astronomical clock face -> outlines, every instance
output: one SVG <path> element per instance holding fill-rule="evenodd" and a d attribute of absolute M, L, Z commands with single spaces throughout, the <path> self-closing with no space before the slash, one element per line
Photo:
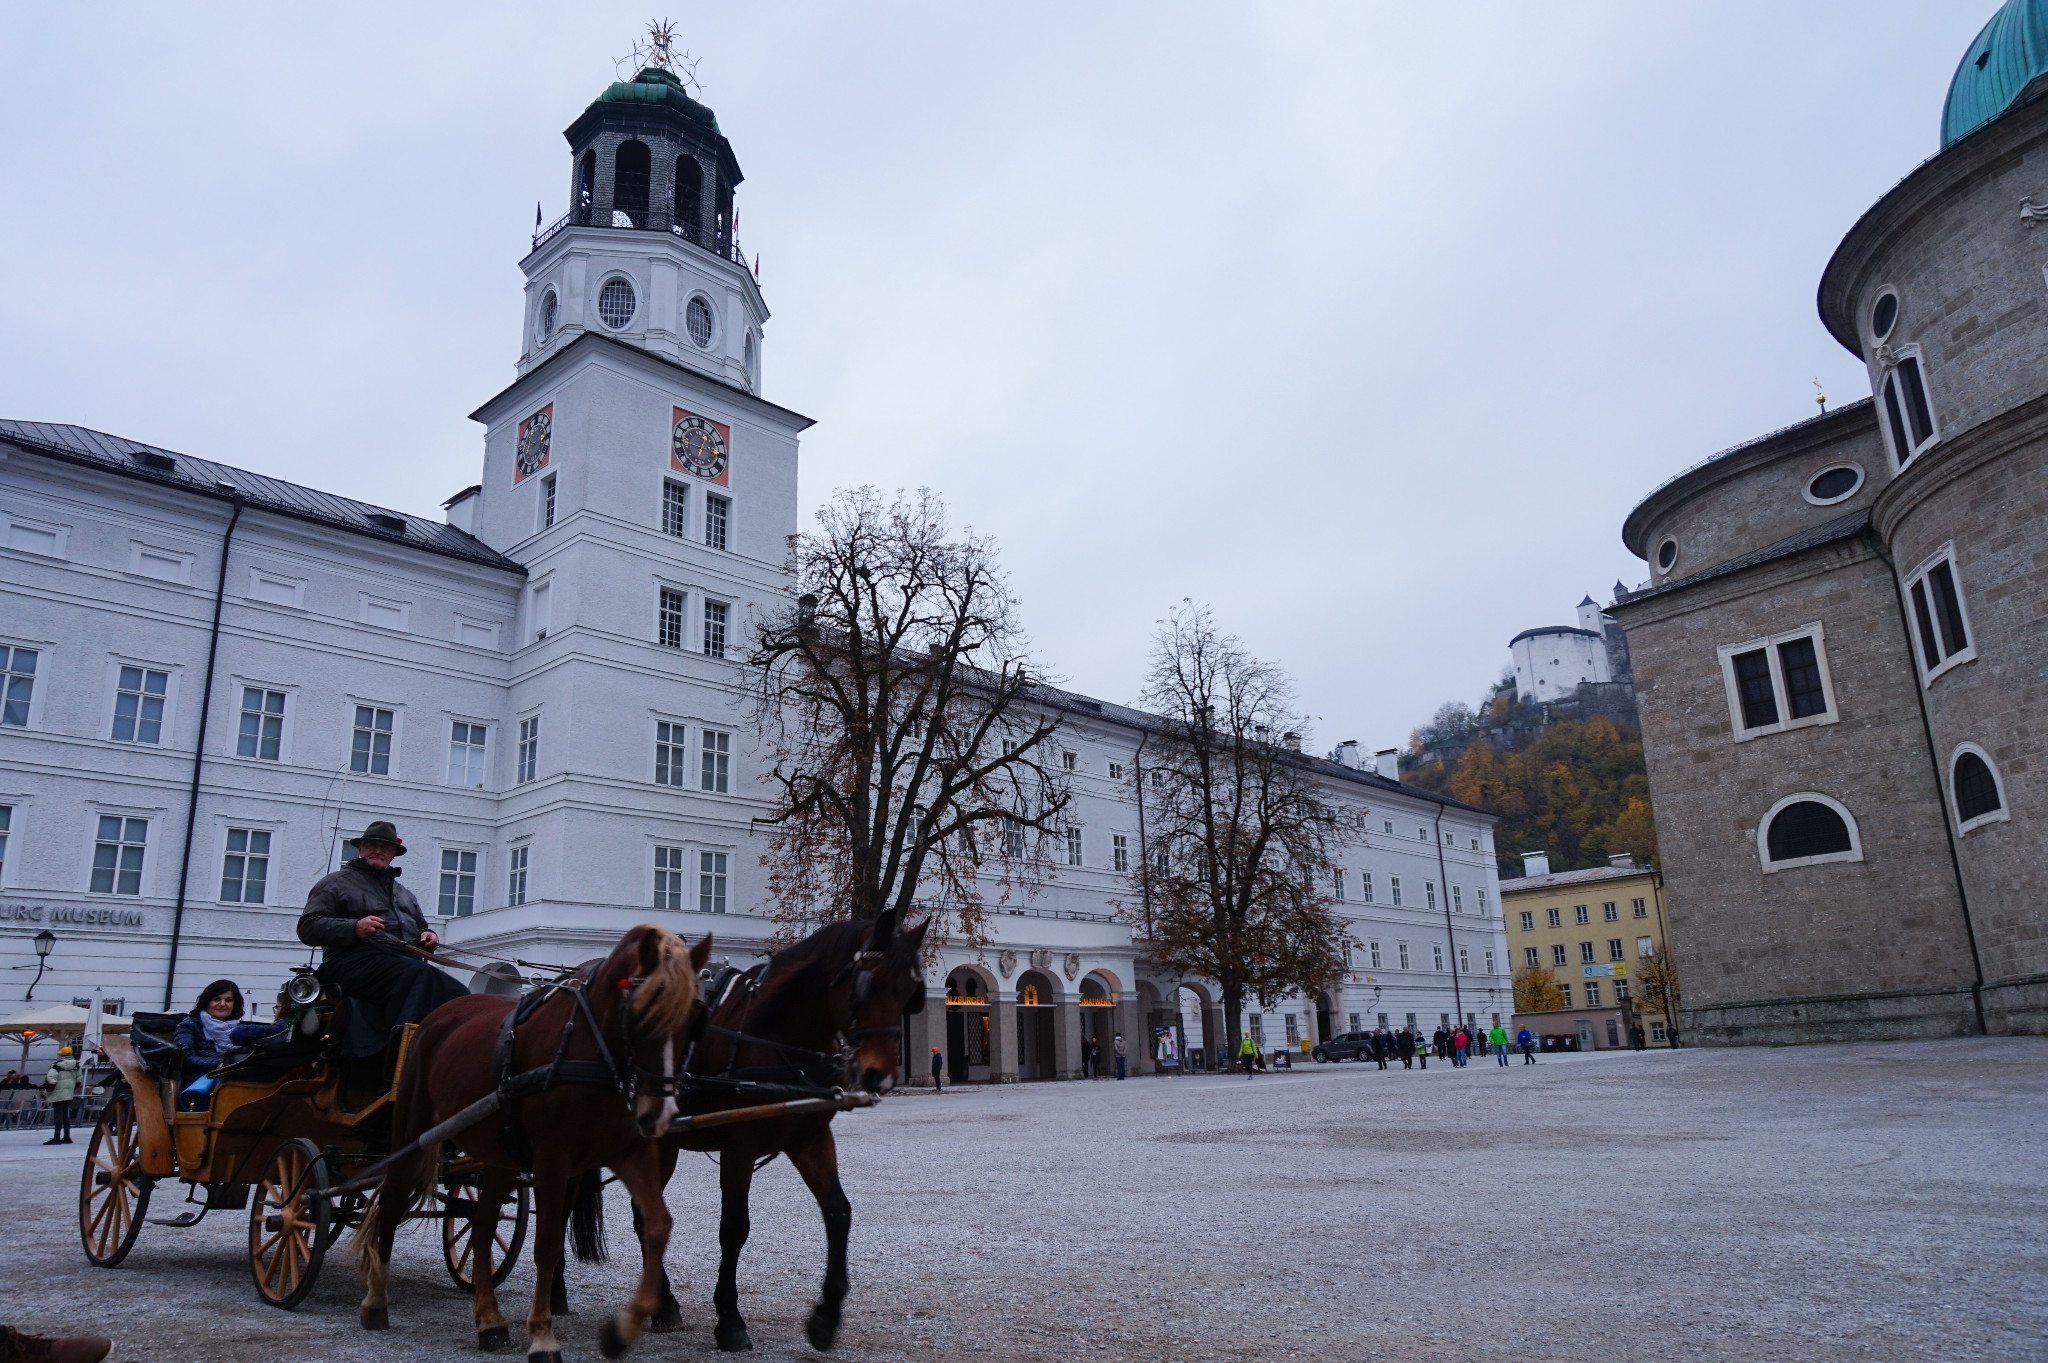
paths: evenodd
<path fill-rule="evenodd" d="M 552 403 L 519 423 L 514 480 L 515 485 L 545 468 L 550 461 L 551 443 Z"/>
<path fill-rule="evenodd" d="M 730 427 L 679 408 L 674 408 L 671 441 L 671 459 L 673 469 L 722 485 L 728 481 Z"/>

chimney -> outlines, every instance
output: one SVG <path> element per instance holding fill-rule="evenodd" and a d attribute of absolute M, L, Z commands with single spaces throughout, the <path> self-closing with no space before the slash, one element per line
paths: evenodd
<path fill-rule="evenodd" d="M 1339 764 L 1349 769 L 1356 770 L 1360 768 L 1360 746 L 1357 740 L 1346 740 L 1337 745 L 1333 759 Z"/>
<path fill-rule="evenodd" d="M 1374 767 L 1378 775 L 1389 780 L 1399 781 L 1398 749 L 1378 750 L 1375 754 Z"/>
<path fill-rule="evenodd" d="M 1525 877 L 1535 877 L 1548 876 L 1551 872 L 1547 850 L 1543 851 L 1527 852 L 1523 854 Z"/>
<path fill-rule="evenodd" d="M 1637 868 L 1632 853 L 1622 853 L 1609 855 L 1607 859 L 1609 867 L 1632 870 Z"/>
<path fill-rule="evenodd" d="M 1287 731 L 1282 736 L 1283 746 L 1291 750 L 1299 752 L 1301 748 L 1301 734 L 1295 731 Z"/>
<path fill-rule="evenodd" d="M 446 523 L 463 532 L 473 534 L 477 501 L 482 485 L 472 485 L 459 492 L 443 503 Z"/>

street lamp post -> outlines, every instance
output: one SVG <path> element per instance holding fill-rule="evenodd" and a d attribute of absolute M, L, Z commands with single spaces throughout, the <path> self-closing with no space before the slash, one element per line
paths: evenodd
<path fill-rule="evenodd" d="M 38 960 L 37 976 L 25 993 L 24 1002 L 32 1000 L 33 989 L 42 977 L 47 965 L 47 960 L 57 940 L 56 933 L 44 928 L 33 937 L 32 944 Z"/>

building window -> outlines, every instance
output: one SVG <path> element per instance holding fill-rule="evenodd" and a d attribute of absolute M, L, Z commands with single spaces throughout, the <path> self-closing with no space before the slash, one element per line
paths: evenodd
<path fill-rule="evenodd" d="M 1391 901 L 1394 906 L 1400 906 L 1402 902 L 1402 890 L 1399 876 L 1390 876 L 1389 881 Z"/>
<path fill-rule="evenodd" d="M 688 538 L 687 503 L 687 491 L 684 485 L 664 480 L 661 525 L 663 533 L 680 538 Z"/>
<path fill-rule="evenodd" d="M 1907 579 L 1907 590 L 1924 681 L 1931 682 L 1935 676 L 1976 656 L 1964 606 L 1957 585 L 1953 544 L 1946 545 Z"/>
<path fill-rule="evenodd" d="M 1780 799 L 1767 813 L 1761 825 L 1759 840 L 1763 853 L 1762 868 L 1767 872 L 1837 861 L 1863 860 L 1855 824 L 1845 807 L 1829 797 L 1811 792 Z"/>
<path fill-rule="evenodd" d="M 0 805 L 0 883 L 4 883 L 6 859 L 11 828 L 12 806 Z"/>
<path fill-rule="evenodd" d="M 1440 945 L 1433 945 L 1434 969 L 1439 972 L 1443 972 L 1445 965 L 1444 948 Z"/>
<path fill-rule="evenodd" d="M 1966 833 L 1985 824 L 2009 819 L 2003 798 L 2002 781 L 1988 754 L 1973 744 L 1966 744 L 1958 749 L 1952 761 L 1952 790 L 1960 831 Z"/>
<path fill-rule="evenodd" d="M 1614 982 L 1614 992 L 1617 1003 L 1624 1002 L 1630 998 L 1628 982 L 1625 978 L 1617 978 Z"/>
<path fill-rule="evenodd" d="M 1636 918 L 1647 918 L 1646 900 L 1642 898 L 1634 898 L 1632 902 L 1632 916 Z"/>
<path fill-rule="evenodd" d="M 1554 907 L 1547 910 L 1547 926 L 1553 929 L 1561 927 L 1562 923 L 1560 910 Z"/>
<path fill-rule="evenodd" d="M 1394 826 L 1391 820 L 1383 820 L 1383 833 L 1388 836 L 1394 835 Z"/>
<path fill-rule="evenodd" d="M 1666 1024 L 1660 1021 L 1653 1021 L 1650 1026 L 1650 1040 L 1661 1043 L 1666 1041 Z"/>
<path fill-rule="evenodd" d="M 1370 872 L 1361 872 L 1360 881 L 1362 901 L 1369 904 L 1374 902 L 1373 878 Z"/>
<path fill-rule="evenodd" d="M 538 738 L 542 720 L 537 714 L 521 720 L 519 724 L 515 760 L 515 784 L 531 783 L 536 777 Z"/>
<path fill-rule="evenodd" d="M 1579 944 L 1580 950 L 1580 962 L 1587 964 L 1594 963 L 1596 958 L 1595 945 L 1592 941 L 1583 941 Z"/>
<path fill-rule="evenodd" d="M 219 900 L 229 903 L 263 904 L 265 900 L 271 834 L 269 830 L 230 828 L 227 833 Z"/>
<path fill-rule="evenodd" d="M 485 762 L 488 726 L 464 721 L 453 721 L 451 727 L 447 783 L 471 789 L 482 789 L 485 779 Z"/>
<path fill-rule="evenodd" d="M 1483 917 L 1488 911 L 1487 890 L 1482 887 L 1476 889 L 1478 911 Z"/>
<path fill-rule="evenodd" d="M 1484 952 L 1485 972 L 1489 975 L 1496 974 L 1496 959 L 1494 950 L 1488 949 Z"/>
<path fill-rule="evenodd" d="M 389 775 L 394 716 L 393 710 L 373 706 L 359 705 L 354 707 L 353 732 L 349 768 L 353 774 Z"/>
<path fill-rule="evenodd" d="M 1026 854 L 1024 825 L 1020 821 L 1006 816 L 1003 821 L 1003 854 L 1006 859 L 1015 860 L 1022 859 Z"/>
<path fill-rule="evenodd" d="M 1410 948 L 1407 942 L 1397 942 L 1398 962 L 1400 969 L 1407 970 L 1411 968 Z"/>
<path fill-rule="evenodd" d="M 147 819 L 102 814 L 98 819 L 90 886 L 91 893 L 133 896 L 140 895 L 149 824 Z"/>
<path fill-rule="evenodd" d="M 1575 905 L 1574 910 L 1574 920 L 1577 925 L 1586 925 L 1590 922 L 1589 907 L 1585 905 Z"/>
<path fill-rule="evenodd" d="M 1539 967 L 1539 956 L 1538 949 L 1534 947 L 1528 947 L 1523 949 L 1525 967 L 1532 969 Z"/>
<path fill-rule="evenodd" d="M 704 617 L 702 651 L 705 656 L 723 659 L 726 655 L 726 647 L 729 607 L 726 603 L 707 600 L 704 604 Z"/>
<path fill-rule="evenodd" d="M 1625 960 L 1624 944 L 1622 939 L 1608 939 L 1608 944 L 1609 961 L 1618 962 Z"/>
<path fill-rule="evenodd" d="M 1426 908 L 1433 912 L 1437 906 L 1437 896 L 1436 887 L 1433 881 L 1425 881 Z"/>
<path fill-rule="evenodd" d="M 34 649 L 0 646 L 0 725 L 23 728 L 28 724 L 39 652 Z"/>
<path fill-rule="evenodd" d="M 1064 752 L 1061 754 L 1063 771 L 1072 772 L 1077 771 L 1078 756 L 1075 752 Z"/>
<path fill-rule="evenodd" d="M 470 916 L 474 913 L 478 854 L 473 850 L 445 849 L 441 852 L 438 891 L 438 913 L 443 916 Z"/>
<path fill-rule="evenodd" d="M 1345 871 L 1341 868 L 1336 868 L 1333 873 L 1333 897 L 1338 901 L 1342 902 L 1346 898 Z"/>
<path fill-rule="evenodd" d="M 511 850 L 507 902 L 509 906 L 520 906 L 527 902 L 530 846 L 519 846 Z"/>
<path fill-rule="evenodd" d="M 1785 634 L 1719 649 L 1737 741 L 1808 725 L 1835 722 L 1836 714 L 1820 625 L 1816 623 Z"/>
<path fill-rule="evenodd" d="M 1568 1009 L 1572 1007 L 1572 992 L 1570 983 L 1560 983 L 1560 987 L 1564 1008 Z"/>
<path fill-rule="evenodd" d="M 657 723 L 657 740 L 655 754 L 655 782 L 662 785 L 679 787 L 686 784 L 686 730 L 684 725 L 663 721 Z"/>
<path fill-rule="evenodd" d="M 1886 431 L 1891 440 L 1896 463 L 1901 469 L 1936 439 L 1938 432 L 1935 425 L 1918 353 L 1904 354 L 1884 377 L 1881 389 Z"/>
<path fill-rule="evenodd" d="M 1372 940 L 1367 943 L 1370 963 L 1373 969 L 1379 969 L 1382 965 L 1382 954 L 1380 942 L 1376 940 Z"/>
<path fill-rule="evenodd" d="M 1418 826 L 1418 839 L 1424 841 L 1429 841 L 1429 830 L 1425 827 Z"/>
<path fill-rule="evenodd" d="M 1470 963 L 1469 948 L 1461 944 L 1457 949 L 1458 969 L 1459 974 L 1470 974 Z"/>
<path fill-rule="evenodd" d="M 1263 1022 L 1263 1014 L 1253 1013 L 1248 1015 L 1251 1036 L 1256 1046 L 1263 1048 L 1264 1043 Z"/>
<path fill-rule="evenodd" d="M 1561 968 L 1567 965 L 1567 948 L 1561 944 L 1551 944 L 1552 964 L 1554 968 Z"/>
<path fill-rule="evenodd" d="M 1122 780 L 1124 773 L 1123 764 L 1111 761 L 1108 765 L 1108 778 L 1115 781 Z"/>
<path fill-rule="evenodd" d="M 1534 931 L 1534 914 L 1530 911 L 1525 911 L 1520 914 L 1520 923 L 1521 931 Z"/>
<path fill-rule="evenodd" d="M 707 493 L 704 544 L 716 550 L 726 550 L 728 545 L 729 510 L 729 498 Z"/>
<path fill-rule="evenodd" d="M 1619 916 L 1617 903 L 1611 901 L 1603 903 L 1603 915 L 1604 921 L 1611 922 L 1618 921 Z"/>
<path fill-rule="evenodd" d="M 1064 832 L 1066 863 L 1069 867 L 1079 867 L 1083 865 L 1082 833 L 1078 827 L 1069 827 Z"/>
<path fill-rule="evenodd" d="M 167 672 L 123 665 L 119 670 L 115 708 L 111 736 L 114 741 L 152 745 L 159 744 L 168 682 Z"/>
<path fill-rule="evenodd" d="M 699 912 L 722 914 L 727 911 L 727 877 L 728 853 L 705 851 L 700 853 Z"/>
<path fill-rule="evenodd" d="M 553 527 L 556 517 L 556 475 L 549 475 L 541 480 L 541 500 L 542 506 L 541 529 Z"/>
<path fill-rule="evenodd" d="M 660 646 L 676 649 L 683 648 L 685 596 L 683 592 L 664 587 L 660 592 L 658 614 L 658 642 Z"/>
<path fill-rule="evenodd" d="M 269 761 L 279 761 L 286 700 L 285 693 L 256 687 L 244 687 L 237 745 L 237 756 Z"/>
<path fill-rule="evenodd" d="M 1129 868 L 1129 856 L 1128 841 L 1126 835 L 1120 833 L 1112 835 L 1113 869 L 1119 872 L 1127 872 Z"/>
<path fill-rule="evenodd" d="M 685 851 L 682 847 L 657 846 L 653 849 L 654 863 L 654 908 L 682 912 L 685 907 Z"/>
<path fill-rule="evenodd" d="M 1601 998 L 1600 986 L 1598 982 L 1589 980 L 1584 983 L 1584 1006 L 1588 1008 L 1595 1008 L 1600 1006 Z"/>
<path fill-rule="evenodd" d="M 703 791 L 722 794 L 730 792 L 731 733 L 705 729 L 702 736 L 700 768 L 700 787 Z"/>
<path fill-rule="evenodd" d="M 1653 940 L 1650 936 L 1639 936 L 1636 940 L 1637 953 L 1639 958 L 1647 958 L 1655 955 Z"/>
<path fill-rule="evenodd" d="M 1454 884 L 1451 887 L 1453 912 L 1463 913 L 1462 894 L 1462 887 Z"/>
<path fill-rule="evenodd" d="M 1290 1047 L 1297 1045 L 1299 1041 L 1298 1020 L 1297 1016 L 1291 1012 L 1284 1015 L 1285 1029 L 1287 1042 Z"/>

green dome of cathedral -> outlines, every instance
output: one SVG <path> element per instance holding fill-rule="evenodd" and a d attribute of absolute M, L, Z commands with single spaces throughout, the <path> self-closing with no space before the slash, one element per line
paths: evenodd
<path fill-rule="evenodd" d="M 2016 106 L 2048 92 L 2048 0 L 2007 0 L 1968 48 L 1952 80 L 1942 113 L 1941 143 L 1944 148 Z"/>

